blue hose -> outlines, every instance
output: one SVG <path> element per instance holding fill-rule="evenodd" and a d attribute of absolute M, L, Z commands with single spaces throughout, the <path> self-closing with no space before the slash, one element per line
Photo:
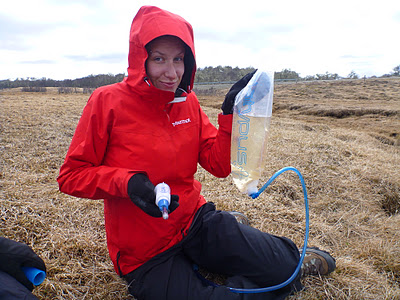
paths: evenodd
<path fill-rule="evenodd" d="M 285 167 L 275 173 L 260 190 L 256 193 L 249 195 L 254 199 L 258 197 L 278 176 L 287 171 L 293 171 L 297 174 L 300 179 L 302 186 L 304 198 L 306 228 L 304 240 L 304 244 L 302 249 L 302 253 L 298 264 L 295 270 L 291 276 L 285 281 L 277 285 L 272 286 L 263 288 L 257 288 L 249 289 L 226 287 L 231 291 L 235 293 L 242 293 L 246 294 L 255 293 L 261 293 L 268 292 L 280 289 L 286 286 L 292 282 L 297 276 L 300 271 L 306 252 L 308 238 L 309 236 L 309 213 L 307 192 L 304 180 L 301 174 L 296 168 L 292 167 Z M 207 280 L 203 278 L 209 284 L 215 286 L 219 286 Z M 201 275 L 198 273 L 199 277 Z"/>

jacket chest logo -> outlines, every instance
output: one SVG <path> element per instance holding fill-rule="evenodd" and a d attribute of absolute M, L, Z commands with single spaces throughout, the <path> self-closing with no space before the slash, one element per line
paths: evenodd
<path fill-rule="evenodd" d="M 174 127 L 179 125 L 186 124 L 191 122 L 190 118 L 186 118 L 188 119 L 185 119 L 178 121 L 172 123 L 172 124 Z"/>

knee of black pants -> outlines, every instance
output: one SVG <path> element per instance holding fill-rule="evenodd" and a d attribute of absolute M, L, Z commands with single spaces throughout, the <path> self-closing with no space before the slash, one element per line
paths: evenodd
<path fill-rule="evenodd" d="M 290 277 L 297 266 L 300 256 L 296 245 L 289 239 L 285 237 L 280 237 L 269 234 L 252 227 L 238 223 L 234 216 L 226 212 L 216 211 L 211 211 L 203 216 L 201 228 L 197 237 L 186 247 L 185 252 L 189 254 L 197 264 L 204 267 L 213 272 L 221 272 L 228 275 L 242 275 L 261 285 L 270 284 L 278 284 Z"/>

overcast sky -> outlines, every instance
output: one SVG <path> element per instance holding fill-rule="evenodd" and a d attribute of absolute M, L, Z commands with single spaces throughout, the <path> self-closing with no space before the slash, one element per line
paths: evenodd
<path fill-rule="evenodd" d="M 90 75 L 126 73 L 129 31 L 132 20 L 141 5 L 154 5 L 180 15 L 192 24 L 194 31 L 197 63 L 198 67 L 214 66 L 253 67 L 276 71 L 291 69 L 303 76 L 334 72 L 345 78 L 352 70 L 360 76 L 379 76 L 392 72 L 394 67 L 400 65 L 400 0 L 360 1 L 356 0 L 316 1 L 312 0 L 296 1 L 288 0 L 278 1 L 266 0 L 258 1 L 212 0 L 184 1 L 172 0 L 156 1 L 110 0 L 103 1 L 87 0 L 19 0 L 2 2 L 0 10 L 0 79 L 30 78 L 73 79 Z"/>

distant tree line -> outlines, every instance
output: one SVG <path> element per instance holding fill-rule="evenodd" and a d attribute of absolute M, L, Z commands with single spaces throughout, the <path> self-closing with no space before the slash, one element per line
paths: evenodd
<path fill-rule="evenodd" d="M 116 75 L 110 74 L 90 75 L 86 77 L 74 79 L 56 80 L 45 78 L 37 78 L 29 77 L 25 79 L 21 78 L 17 78 L 16 80 L 0 80 L 0 89 L 9 88 L 23 87 L 27 92 L 30 88 L 33 91 L 41 91 L 39 90 L 34 90 L 31 88 L 46 87 L 58 87 L 61 93 L 70 91 L 65 88 L 86 88 L 93 89 L 102 86 L 111 84 L 122 81 L 126 74 L 121 73 Z"/>
<path fill-rule="evenodd" d="M 238 80 L 247 74 L 255 70 L 256 69 L 252 67 L 242 68 L 237 67 L 233 68 L 229 66 L 222 67 L 222 66 L 213 67 L 209 66 L 204 68 L 198 68 L 196 72 L 195 83 L 219 82 L 229 82 Z"/>
<path fill-rule="evenodd" d="M 110 74 L 90 75 L 86 77 L 74 79 L 56 80 L 45 78 L 40 78 L 40 79 L 29 77 L 25 79 L 21 78 L 17 78 L 16 80 L 0 80 L 0 89 L 21 87 L 25 89 L 25 91 L 45 91 L 39 88 L 51 87 L 58 87 L 60 93 L 68 91 L 61 88 L 83 88 L 87 91 L 90 91 L 98 87 L 115 83 L 122 81 L 126 74 L 121 73 L 116 75 Z M 212 67 L 198 68 L 196 74 L 195 83 L 222 82 L 234 82 L 240 79 L 246 74 L 255 70 L 253 67 L 242 68 L 226 66 L 218 66 L 216 67 Z M 307 76 L 303 78 L 296 72 L 289 69 L 283 69 L 283 70 L 275 73 L 275 80 L 335 80 L 340 78 L 339 74 L 326 72 L 325 74 L 317 74 L 313 76 Z M 397 65 L 390 74 L 386 74 L 381 77 L 400 76 L 400 65 Z M 346 78 L 353 79 L 360 78 L 353 70 Z"/>

